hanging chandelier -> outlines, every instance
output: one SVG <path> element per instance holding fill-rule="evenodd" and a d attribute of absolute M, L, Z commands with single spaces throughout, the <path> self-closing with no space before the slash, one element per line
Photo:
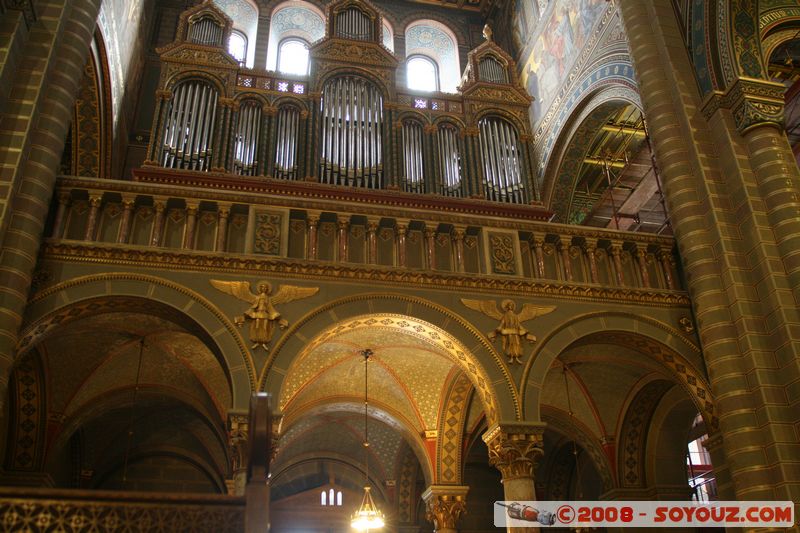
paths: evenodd
<path fill-rule="evenodd" d="M 369 445 L 368 422 L 368 365 L 370 357 L 373 355 L 373 351 L 369 349 L 364 349 L 359 353 L 364 359 L 365 368 L 364 397 L 364 432 L 365 436 L 363 445 L 365 450 L 365 479 L 364 494 L 361 504 L 358 509 L 353 515 L 351 521 L 351 527 L 359 531 L 367 531 L 373 529 L 381 529 L 385 524 L 383 514 L 379 511 L 373 500 L 370 490 L 369 479 Z"/>

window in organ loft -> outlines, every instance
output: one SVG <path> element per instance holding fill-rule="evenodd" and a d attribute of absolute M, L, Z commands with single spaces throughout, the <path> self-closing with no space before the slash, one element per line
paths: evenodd
<path fill-rule="evenodd" d="M 278 70 L 282 73 L 286 74 L 307 75 L 309 68 L 309 51 L 308 44 L 301 40 L 297 39 L 287 39 L 280 44 L 278 55 Z"/>
<path fill-rule="evenodd" d="M 233 31 L 230 36 L 228 48 L 229 53 L 241 64 L 246 63 L 247 53 L 247 39 L 241 32 Z"/>
<path fill-rule="evenodd" d="M 438 90 L 438 78 L 437 67 L 434 61 L 424 56 L 414 56 L 407 61 L 407 70 L 408 88 L 412 90 L 427 91 L 433 92 Z"/>

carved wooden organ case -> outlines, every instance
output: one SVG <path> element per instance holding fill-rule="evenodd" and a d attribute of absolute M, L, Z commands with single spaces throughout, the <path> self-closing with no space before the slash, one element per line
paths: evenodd
<path fill-rule="evenodd" d="M 243 68 L 226 50 L 233 22 L 209 0 L 181 14 L 175 42 L 159 50 L 162 66 L 158 98 L 145 167 L 160 167 L 171 174 L 204 173 L 210 178 L 247 180 L 252 188 L 265 179 L 292 180 L 340 186 L 479 199 L 516 204 L 538 203 L 538 195 L 534 188 L 532 147 L 528 114 L 531 99 L 521 87 L 513 59 L 490 39 L 469 53 L 458 94 L 414 92 L 396 85 L 396 73 L 401 63 L 382 43 L 382 19 L 379 11 L 365 0 L 338 0 L 328 6 L 325 37 L 310 46 L 310 75 L 300 76 Z"/>

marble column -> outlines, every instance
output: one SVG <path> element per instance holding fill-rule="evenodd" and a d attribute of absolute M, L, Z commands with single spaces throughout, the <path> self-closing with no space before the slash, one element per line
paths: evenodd
<path fill-rule="evenodd" d="M 422 498 L 426 506 L 426 519 L 434 524 L 434 532 L 439 533 L 454 533 L 458 531 L 457 524 L 462 515 L 466 513 L 466 497 L 469 490 L 469 486 L 441 485 L 432 485 L 423 492 Z"/>

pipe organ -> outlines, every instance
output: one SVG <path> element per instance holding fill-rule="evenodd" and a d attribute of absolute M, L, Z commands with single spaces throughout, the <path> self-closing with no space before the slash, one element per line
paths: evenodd
<path fill-rule="evenodd" d="M 518 138 L 515 129 L 505 120 L 495 117 L 488 117 L 481 120 L 479 124 L 480 128 L 479 141 L 484 170 L 484 187 L 485 195 L 489 200 L 513 203 L 524 203 L 525 199 L 522 184 Z"/>
<path fill-rule="evenodd" d="M 378 88 L 365 79 L 355 76 L 344 76 L 335 78 L 327 82 L 323 90 L 322 100 L 320 180 L 325 183 L 339 185 L 373 188 L 382 188 L 383 181 L 382 148 L 383 98 Z"/>
<path fill-rule="evenodd" d="M 279 111 L 277 117 L 276 143 L 275 166 L 275 178 L 297 180 L 297 145 L 299 132 L 300 118 L 300 113 L 299 109 L 293 106 L 282 106 Z"/>
<path fill-rule="evenodd" d="M 401 180 L 402 184 L 402 189 L 406 192 L 421 193 L 425 193 L 425 185 L 423 177 L 424 172 L 423 163 L 423 127 L 417 122 L 412 120 L 408 120 L 403 123 L 402 134 L 402 143 L 404 159 L 404 173 Z"/>
<path fill-rule="evenodd" d="M 212 86 L 202 80 L 188 80 L 181 83 L 176 87 L 168 115 L 168 120 L 164 128 L 163 146 L 161 159 L 163 167 L 190 170 L 210 170 L 211 143 L 215 122 L 218 94 Z"/>
<path fill-rule="evenodd" d="M 345 9 L 336 14 L 336 30 L 335 34 L 337 37 L 361 41 L 369 41 L 374 33 L 373 26 L 373 22 L 367 14 L 357 7 L 353 6 Z"/>
<path fill-rule="evenodd" d="M 260 157 L 258 144 L 261 137 L 262 107 L 258 101 L 250 99 L 244 101 L 239 108 L 237 126 L 235 135 L 234 160 L 234 173 L 245 176 L 257 176 Z"/>
<path fill-rule="evenodd" d="M 464 196 L 461 174 L 461 158 L 455 126 L 444 124 L 437 129 L 437 145 L 441 179 L 440 194 L 447 196 L 459 197 Z"/>
<path fill-rule="evenodd" d="M 508 83 L 508 79 L 505 67 L 496 59 L 493 56 L 489 55 L 479 61 L 478 65 L 479 71 L 479 76 L 480 80 L 495 83 L 505 84 Z"/>
<path fill-rule="evenodd" d="M 189 42 L 202 45 L 213 46 L 219 46 L 223 45 L 224 28 L 211 17 L 202 17 L 191 23 L 189 29 Z"/>
<path fill-rule="evenodd" d="M 328 6 L 327 36 L 310 46 L 311 70 L 307 77 L 244 69 L 224 48 L 233 24 L 212 2 L 205 2 L 182 13 L 175 42 L 159 50 L 163 69 L 145 166 L 156 166 L 180 172 L 197 171 L 236 175 L 257 189 L 259 180 L 277 179 L 319 183 L 329 185 L 521 204 L 539 201 L 531 170 L 535 169 L 528 111 L 531 100 L 519 83 L 513 59 L 491 40 L 470 51 L 458 94 L 414 93 L 395 84 L 400 61 L 381 42 L 383 23 L 379 11 L 363 0 L 336 0 Z"/>

